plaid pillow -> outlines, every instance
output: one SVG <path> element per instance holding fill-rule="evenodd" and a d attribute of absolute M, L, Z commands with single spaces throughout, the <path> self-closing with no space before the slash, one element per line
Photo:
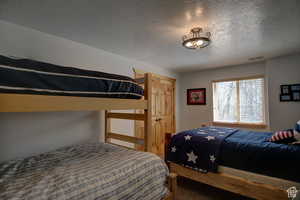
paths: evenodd
<path fill-rule="evenodd" d="M 287 130 L 279 131 L 275 132 L 269 140 L 270 142 L 283 143 L 288 143 L 295 142 L 294 134 L 294 130 L 293 129 L 289 129 Z"/>
<path fill-rule="evenodd" d="M 295 143 L 300 144 L 300 121 L 298 121 L 295 126 L 294 131 L 294 137 L 296 141 Z"/>
<path fill-rule="evenodd" d="M 300 119 L 296 124 L 294 129 L 299 133 L 300 133 Z"/>

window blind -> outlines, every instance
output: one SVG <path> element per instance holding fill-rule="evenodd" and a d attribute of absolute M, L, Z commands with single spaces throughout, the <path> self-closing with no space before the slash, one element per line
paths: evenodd
<path fill-rule="evenodd" d="M 236 122 L 249 123 L 262 123 L 265 121 L 264 116 L 264 78 L 256 78 L 254 79 L 249 79 L 237 80 L 218 82 L 213 82 L 213 103 L 214 117 L 214 121 L 221 122 L 228 122 L 232 123 Z"/>

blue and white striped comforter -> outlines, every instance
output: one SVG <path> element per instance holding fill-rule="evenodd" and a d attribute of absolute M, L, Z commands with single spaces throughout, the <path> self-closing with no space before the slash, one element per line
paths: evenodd
<path fill-rule="evenodd" d="M 154 154 L 129 150 L 111 145 L 100 143 L 88 143 L 64 148 L 51 152 L 23 159 L 13 160 L 0 164 L 0 199 L 28 199 L 32 200 L 39 199 L 53 199 L 57 200 L 74 199 L 88 200 L 95 199 L 109 199 L 113 200 L 122 199 L 128 199 L 133 200 L 137 199 L 150 200 L 157 200 L 162 199 L 166 195 L 168 191 L 165 185 L 166 178 L 168 174 L 168 169 L 164 162 Z"/>

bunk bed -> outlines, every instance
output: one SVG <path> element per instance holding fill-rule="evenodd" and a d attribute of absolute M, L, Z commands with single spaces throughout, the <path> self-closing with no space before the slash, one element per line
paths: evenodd
<path fill-rule="evenodd" d="M 136 151 L 110 144 L 96 142 L 96 143 L 81 144 L 63 148 L 56 151 L 21 159 L 0 163 L 0 197 L 6 199 L 17 197 L 22 198 L 27 195 L 31 199 L 46 199 L 50 198 L 59 199 L 99 199 L 141 199 L 143 194 L 148 195 L 146 199 L 153 199 L 153 194 L 159 199 L 173 199 L 176 191 L 176 174 L 169 174 L 163 161 L 151 153 Z M 15 112 L 41 112 L 64 111 L 96 111 L 105 110 L 106 125 L 105 130 L 105 142 L 110 143 L 111 138 L 144 146 L 144 151 L 151 151 L 151 107 L 151 74 L 147 73 L 144 78 L 136 80 L 123 76 L 68 67 L 64 67 L 38 61 L 0 56 L 0 113 Z M 144 138 L 139 138 L 110 132 L 110 122 L 113 118 L 129 120 L 140 120 L 144 122 Z M 121 113 L 109 112 L 113 110 L 140 110 L 144 110 L 144 114 L 136 113 Z M 136 193 L 126 193 L 122 195 L 122 191 L 136 191 Z M 140 86 L 136 83 L 144 83 L 144 91 Z M 155 174 L 159 177 L 150 177 L 149 174 Z M 139 173 L 139 177 L 129 175 Z M 123 178 L 132 177 L 124 182 Z M 86 171 L 84 163 L 88 165 Z M 144 189 L 148 187 L 148 194 Z M 153 191 L 149 193 L 152 185 Z M 128 184 L 131 188 L 125 187 Z M 60 181 L 58 185 L 56 180 Z"/>
<path fill-rule="evenodd" d="M 299 152 L 300 154 L 300 146 L 284 144 L 280 144 L 268 142 L 273 133 L 250 131 L 232 128 L 208 126 L 184 131 L 173 135 L 170 133 L 166 134 L 166 146 L 168 149 L 166 152 L 170 171 L 184 177 L 225 190 L 252 198 L 261 200 L 288 199 L 288 195 L 287 191 L 300 187 L 300 176 L 298 172 L 300 165 Z"/>

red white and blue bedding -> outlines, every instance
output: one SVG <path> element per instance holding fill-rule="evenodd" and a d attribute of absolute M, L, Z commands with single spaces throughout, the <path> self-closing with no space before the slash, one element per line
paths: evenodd
<path fill-rule="evenodd" d="M 300 167 L 300 145 L 295 145 L 274 143 L 269 141 L 269 140 L 273 133 L 265 132 L 258 132 L 235 129 L 231 129 L 211 127 L 205 127 L 186 131 L 179 133 L 172 137 L 168 150 L 167 157 L 168 160 L 200 171 L 205 172 L 216 172 L 219 165 L 266 175 L 285 179 L 300 182 L 300 175 L 299 171 Z M 227 133 L 219 133 L 223 131 Z M 185 137 L 189 135 L 192 137 Z M 222 137 L 219 135 L 225 135 Z"/>
<path fill-rule="evenodd" d="M 28 59 L 21 59 L 2 56 L 0 54 L 0 93 L 34 94 L 47 95 L 73 96 L 88 97 L 116 98 L 135 99 L 140 99 L 143 95 L 143 88 L 137 84 L 134 80 L 129 77 L 94 71 L 80 69 L 72 67 L 65 67 Z"/>
<path fill-rule="evenodd" d="M 172 137 L 171 142 L 169 146 L 169 151 L 167 156 L 167 160 L 187 166 L 198 170 L 204 172 L 217 172 L 218 163 L 220 150 L 223 140 L 228 137 L 232 134 L 238 130 L 230 128 L 210 127 L 204 127 L 181 132 L 177 134 Z"/>

